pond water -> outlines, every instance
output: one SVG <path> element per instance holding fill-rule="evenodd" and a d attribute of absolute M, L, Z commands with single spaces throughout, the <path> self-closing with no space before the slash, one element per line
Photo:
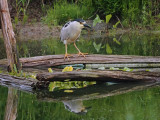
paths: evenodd
<path fill-rule="evenodd" d="M 82 52 L 86 52 L 90 54 L 108 54 L 127 55 L 133 55 L 152 56 L 159 56 L 160 54 L 160 35 L 158 34 L 141 34 L 135 33 L 133 34 L 126 34 L 115 36 L 107 37 L 103 35 L 103 37 L 98 37 L 98 38 L 90 36 L 86 37 L 81 37 L 79 41 L 76 42 L 76 43 L 78 47 Z M 45 39 L 44 39 L 40 41 L 36 40 L 31 40 L 25 41 L 19 40 L 17 41 L 18 47 L 18 49 L 20 53 L 20 57 L 40 56 L 43 55 L 63 54 L 65 53 L 65 48 L 64 44 L 58 40 L 60 39 L 55 38 Z M 5 53 L 4 44 L 2 39 L 0 39 L 0 48 L 1 54 L 0 59 L 5 58 L 6 54 Z M 69 46 L 68 44 L 68 53 L 77 53 L 77 51 L 73 45 L 74 44 L 70 44 Z"/>
<path fill-rule="evenodd" d="M 58 90 L 54 92 L 44 91 L 32 92 L 30 93 L 11 88 L 0 86 L 0 120 L 2 120 L 7 116 L 10 111 L 8 111 L 7 106 L 14 105 L 14 111 L 11 112 L 14 119 L 14 114 L 17 109 L 17 114 L 16 119 L 19 120 L 158 120 L 160 117 L 160 85 L 155 85 L 152 87 L 142 87 L 142 89 L 132 90 L 126 92 L 129 88 L 133 88 L 130 83 L 124 85 L 129 87 L 127 88 L 123 86 L 124 89 L 120 89 L 119 85 L 110 83 L 100 83 L 102 84 L 91 85 L 85 88 L 86 89 L 81 88 L 76 90 L 72 93 L 65 93 L 64 90 Z M 96 38 L 91 36 L 85 37 L 81 37 L 79 42 L 77 40 L 77 45 L 82 52 L 87 52 L 90 54 L 106 54 L 129 55 L 156 56 L 160 56 L 160 34 L 143 34 L 135 33 L 133 34 L 125 34 L 112 37 L 104 37 Z M 20 40 L 17 42 L 18 46 L 18 49 L 20 53 L 20 57 L 26 57 L 43 55 L 60 54 L 64 54 L 65 50 L 64 45 L 57 39 L 50 38 L 39 41 L 35 40 L 24 41 Z M 0 60 L 6 57 L 5 53 L 4 44 L 2 39 L 0 39 L 0 49 L 1 53 Z M 77 53 L 77 52 L 73 45 L 68 45 L 68 53 Z M 7 112 L 4 111 L 7 109 Z"/>
<path fill-rule="evenodd" d="M 39 98 L 34 94 L 31 94 L 15 90 L 14 91 L 15 94 L 17 98 L 18 105 L 16 106 L 17 112 L 17 120 L 159 120 L 160 116 L 159 111 L 160 113 L 160 86 L 149 88 L 148 89 L 130 92 L 123 94 L 107 97 L 96 99 L 85 100 L 67 101 L 68 102 L 60 101 L 52 101 L 48 99 L 43 100 Z M 3 119 L 5 115 L 5 110 L 7 102 L 8 93 L 9 89 L 1 86 L 0 89 L 1 96 L 0 101 L 0 119 L 3 120 Z M 88 108 L 86 114 L 76 114 L 72 112 L 65 107 L 66 104 L 70 104 L 75 105 L 75 103 L 79 105 L 79 104 L 87 107 Z M 72 111 L 76 111 L 73 106 Z"/>

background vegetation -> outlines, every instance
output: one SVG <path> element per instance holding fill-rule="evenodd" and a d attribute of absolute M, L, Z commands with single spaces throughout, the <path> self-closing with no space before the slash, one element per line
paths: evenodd
<path fill-rule="evenodd" d="M 113 22 L 116 21 L 117 17 L 120 18 L 121 21 L 124 27 L 141 27 L 151 25 L 155 25 L 155 23 L 159 22 L 160 16 L 160 5 L 159 0 L 106 0 L 16 0 L 15 3 L 11 0 L 10 0 L 8 1 L 13 3 L 11 5 L 13 9 L 11 10 L 15 11 L 15 15 L 16 14 L 14 18 L 16 23 L 20 18 L 25 24 L 25 22 L 31 18 L 31 17 L 40 21 L 42 20 L 45 23 L 49 25 L 60 25 L 71 19 L 79 18 L 88 19 L 94 19 L 97 13 L 99 15 L 101 19 L 105 19 L 105 15 L 112 14 L 113 18 L 112 19 Z M 41 15 L 36 15 L 39 14 Z"/>

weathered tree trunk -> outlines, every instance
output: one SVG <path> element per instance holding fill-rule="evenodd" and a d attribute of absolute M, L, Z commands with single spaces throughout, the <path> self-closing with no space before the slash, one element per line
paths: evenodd
<path fill-rule="evenodd" d="M 7 70 L 12 71 L 14 71 L 14 65 L 16 65 L 17 70 L 20 70 L 20 65 L 17 49 L 15 36 L 12 25 L 10 16 L 8 7 L 7 0 L 0 0 L 0 14 L 1 24 L 3 35 L 4 41 L 6 48 L 7 57 L 9 69 Z"/>

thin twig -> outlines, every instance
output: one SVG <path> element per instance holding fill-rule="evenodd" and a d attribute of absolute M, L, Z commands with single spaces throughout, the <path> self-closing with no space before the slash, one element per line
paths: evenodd
<path fill-rule="evenodd" d="M 117 21 L 120 21 L 121 26 L 124 30 L 124 28 L 122 24 L 121 21 L 118 17 L 118 16 L 115 17 L 119 20 Z"/>
<path fill-rule="evenodd" d="M 97 14 L 98 10 L 97 8 L 97 10 L 93 15 L 88 18 L 89 19 L 93 17 L 93 16 Z"/>

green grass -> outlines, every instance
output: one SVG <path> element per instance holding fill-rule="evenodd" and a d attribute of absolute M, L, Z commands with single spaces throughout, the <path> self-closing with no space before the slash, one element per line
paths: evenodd
<path fill-rule="evenodd" d="M 56 2 L 54 5 L 54 10 L 53 8 L 49 8 L 48 12 L 47 10 L 47 14 L 46 16 L 42 18 L 42 20 L 45 24 L 52 25 L 59 25 L 63 24 L 69 20 L 79 18 L 87 19 L 92 15 L 93 11 L 93 9 L 89 8 L 86 6 L 81 6 L 77 4 L 64 2 L 62 3 L 61 4 Z"/>

